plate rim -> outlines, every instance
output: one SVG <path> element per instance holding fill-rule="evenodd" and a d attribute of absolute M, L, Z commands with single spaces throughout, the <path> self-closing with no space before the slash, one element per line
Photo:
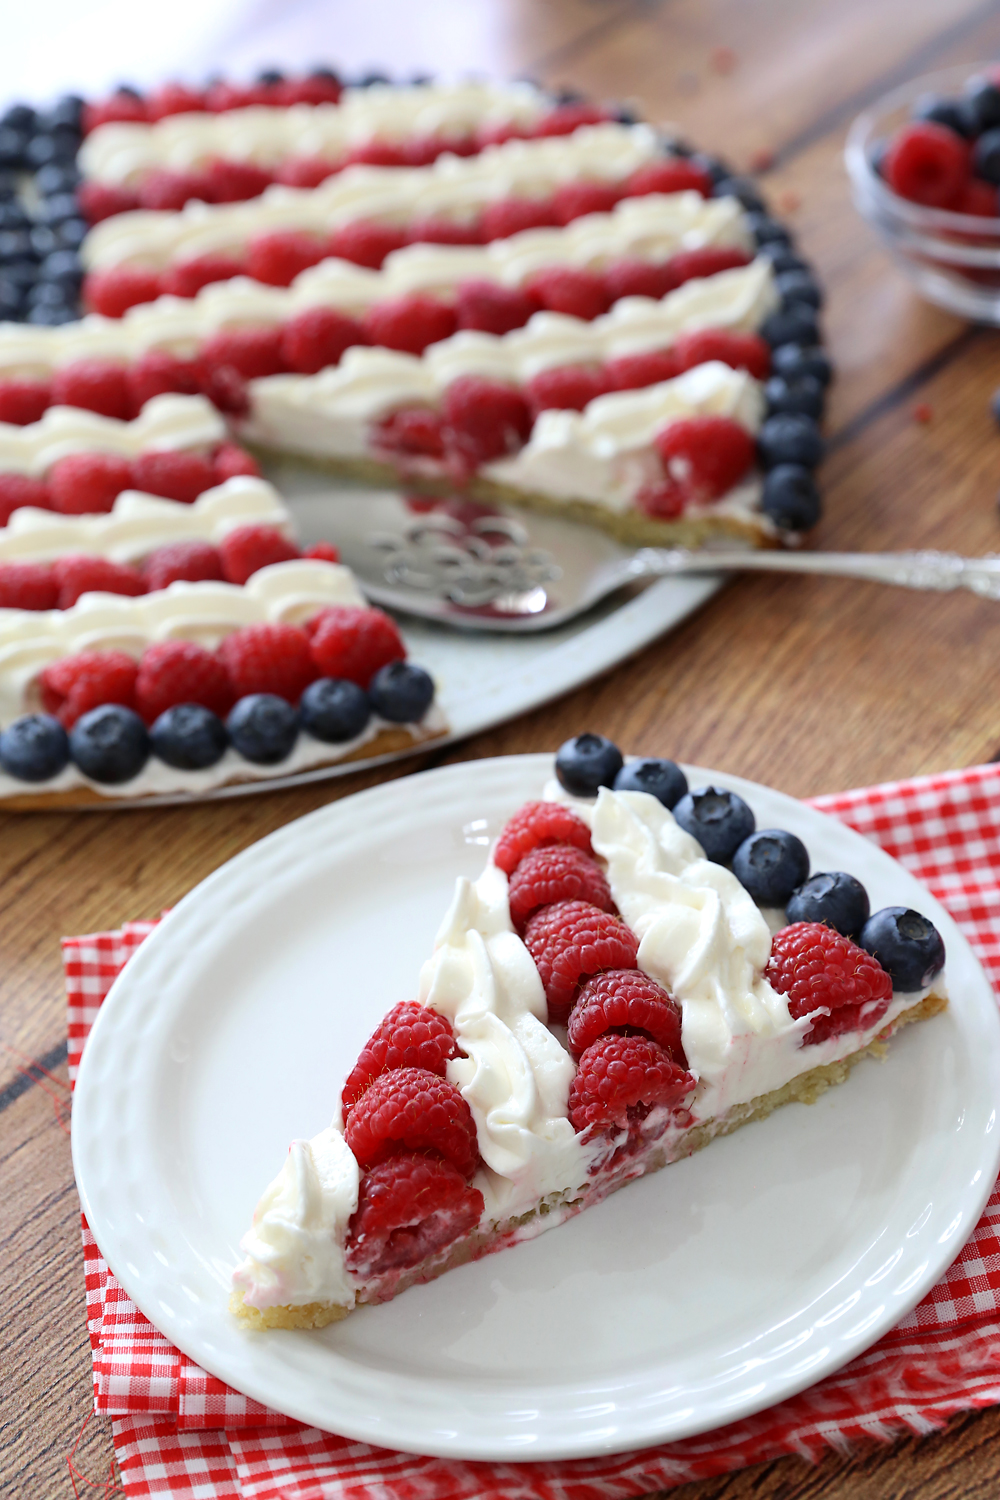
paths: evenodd
<path fill-rule="evenodd" d="M 128 1026 L 121 1028 L 117 1013 L 131 1002 L 132 994 L 171 951 L 175 931 L 196 921 L 215 887 L 231 884 L 273 858 L 291 858 L 307 824 L 306 837 L 343 817 L 356 822 L 358 806 L 414 796 L 413 778 L 407 777 L 361 791 L 296 819 L 233 857 L 187 894 L 142 945 L 101 1006 L 83 1057 L 76 1089 L 72 1136 L 74 1166 L 83 1209 L 108 1264 L 136 1305 L 187 1355 L 237 1389 L 306 1423 L 375 1445 L 424 1454 L 477 1461 L 559 1461 L 629 1451 L 706 1432 L 784 1400 L 820 1380 L 863 1352 L 906 1316 L 954 1260 L 978 1222 L 1000 1170 L 1000 1132 L 976 1134 L 980 1184 L 953 1188 L 951 1211 L 960 1200 L 968 1231 L 925 1261 L 920 1276 L 908 1265 L 898 1294 L 886 1297 L 886 1312 L 851 1343 L 793 1377 L 766 1378 L 758 1396 L 737 1407 L 719 1397 L 703 1403 L 701 1415 L 680 1424 L 648 1415 L 610 1437 L 564 1432 L 541 1437 L 528 1448 L 490 1432 L 433 1432 L 429 1441 L 426 1415 L 412 1409 L 394 1425 L 353 1410 L 331 1414 L 328 1403 L 278 1397 L 274 1386 L 232 1370 L 219 1346 L 192 1344 L 176 1321 L 150 1300 L 151 1294 L 128 1251 L 131 1241 L 108 1208 L 107 1195 L 92 1193 L 88 1183 L 95 1140 L 108 1147 L 100 1128 L 101 1067 L 128 1043 Z M 862 841 L 877 860 L 886 861 L 920 889 L 933 917 L 944 926 L 950 964 L 959 953 L 991 1003 L 975 1015 L 988 1034 L 993 1061 L 1000 1059 L 1000 1016 L 992 986 L 958 927 L 929 890 L 878 846 L 829 814 L 789 798 L 810 819 L 819 819 Z M 469 791 L 484 777 L 530 778 L 536 784 L 552 771 L 550 753 L 465 761 L 419 773 L 420 781 L 440 787 L 454 800 L 449 782 L 471 780 Z M 692 778 L 721 781 L 738 791 L 786 794 L 719 771 L 688 767 Z M 351 1361 L 330 1350 L 331 1359 L 354 1371 Z M 256 1337 L 272 1340 L 299 1336 L 273 1333 Z M 922 1255 L 932 1248 L 921 1241 Z"/>

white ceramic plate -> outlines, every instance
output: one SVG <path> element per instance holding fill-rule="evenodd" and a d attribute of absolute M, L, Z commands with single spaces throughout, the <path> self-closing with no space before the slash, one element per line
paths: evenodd
<path fill-rule="evenodd" d="M 811 1108 L 794 1104 L 619 1194 L 548 1235 L 463 1268 L 321 1332 L 246 1333 L 227 1313 L 228 1280 L 257 1197 L 280 1166 L 289 1142 L 327 1126 L 338 1087 L 372 1028 L 393 1002 L 410 997 L 458 875 L 479 873 L 490 838 L 551 773 L 550 756 L 469 762 L 397 781 L 338 802 L 284 828 L 225 865 L 181 902 L 141 948 L 104 1002 L 85 1053 L 72 1113 L 74 1161 L 85 1212 L 111 1268 L 143 1312 L 188 1355 L 236 1388 L 307 1423 L 392 1448 L 485 1460 L 558 1459 L 622 1450 L 705 1431 L 786 1398 L 853 1358 L 899 1320 L 944 1272 L 975 1225 L 998 1173 L 1000 1132 L 994 1131 L 1000 1024 L 990 984 L 949 916 L 905 870 L 856 833 L 779 793 L 717 773 L 691 770 L 692 784 L 728 784 L 750 800 L 761 826 L 787 826 L 805 838 L 815 869 L 849 869 L 866 883 L 874 905 L 911 904 L 937 923 L 947 944 L 951 1006 L 946 1014 L 900 1033 L 884 1066 L 867 1063 Z"/>

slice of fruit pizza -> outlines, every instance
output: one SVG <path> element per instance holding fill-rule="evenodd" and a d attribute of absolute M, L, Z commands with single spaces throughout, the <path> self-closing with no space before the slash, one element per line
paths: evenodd
<path fill-rule="evenodd" d="M 419 983 L 419 1000 L 396 1003 L 373 1033 L 343 1085 L 332 1125 L 310 1141 L 293 1141 L 283 1168 L 259 1201 L 233 1280 L 232 1311 L 255 1327 L 321 1327 L 462 1263 L 549 1229 L 618 1188 L 791 1101 L 812 1102 L 905 1024 L 945 1009 L 943 941 L 927 918 L 899 906 L 871 913 L 865 887 L 847 872 L 810 873 L 809 852 L 792 831 L 756 829 L 752 808 L 731 790 L 689 788 L 683 772 L 669 760 L 628 761 L 607 739 L 581 734 L 556 756 L 557 781 L 509 818 L 478 881 L 461 879 Z"/>

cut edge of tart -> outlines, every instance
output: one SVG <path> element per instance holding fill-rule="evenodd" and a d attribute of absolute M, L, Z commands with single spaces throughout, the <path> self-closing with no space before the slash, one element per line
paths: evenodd
<path fill-rule="evenodd" d="M 715 857 L 737 862 L 746 885 L 724 864 L 709 860 L 691 833 L 706 788 L 685 795 L 676 820 L 666 802 L 626 779 L 619 792 L 604 784 L 595 802 L 581 801 L 580 770 L 570 767 L 571 797 L 553 783 L 507 823 L 478 882 L 460 880 L 420 983 L 420 1001 L 396 1005 L 375 1030 L 345 1085 L 333 1124 L 310 1141 L 293 1141 L 284 1167 L 259 1201 L 233 1280 L 230 1309 L 249 1328 L 319 1328 L 472 1260 L 536 1236 L 642 1177 L 791 1102 L 811 1103 L 846 1078 L 863 1057 L 881 1058 L 896 1031 L 946 1010 L 943 943 L 929 921 L 900 907 L 870 915 L 863 887 L 846 875 L 804 877 L 786 857 L 792 836 L 756 831 L 747 805 L 728 792 L 740 843 Z M 824 920 L 783 922 L 786 901 Z M 705 802 L 709 817 L 708 842 L 719 835 L 719 806 Z"/>

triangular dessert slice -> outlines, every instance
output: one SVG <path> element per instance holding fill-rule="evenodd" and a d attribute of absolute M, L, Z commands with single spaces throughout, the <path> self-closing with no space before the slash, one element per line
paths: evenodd
<path fill-rule="evenodd" d="M 683 772 L 670 761 L 628 761 L 606 740 L 586 734 L 564 746 L 556 762 L 560 777 L 510 818 L 477 881 L 461 879 L 419 983 L 419 1000 L 396 1003 L 370 1038 L 343 1087 L 332 1125 L 310 1141 L 293 1141 L 284 1166 L 257 1206 L 234 1279 L 233 1311 L 258 1327 L 319 1327 L 341 1318 L 359 1303 L 378 1303 L 447 1269 L 550 1228 L 622 1186 L 791 1101 L 812 1102 L 902 1025 L 945 1008 L 943 941 L 929 920 L 898 906 L 872 914 L 862 885 L 846 872 L 809 873 L 809 854 L 794 832 L 756 829 L 753 810 L 730 790 L 688 787 Z"/>

